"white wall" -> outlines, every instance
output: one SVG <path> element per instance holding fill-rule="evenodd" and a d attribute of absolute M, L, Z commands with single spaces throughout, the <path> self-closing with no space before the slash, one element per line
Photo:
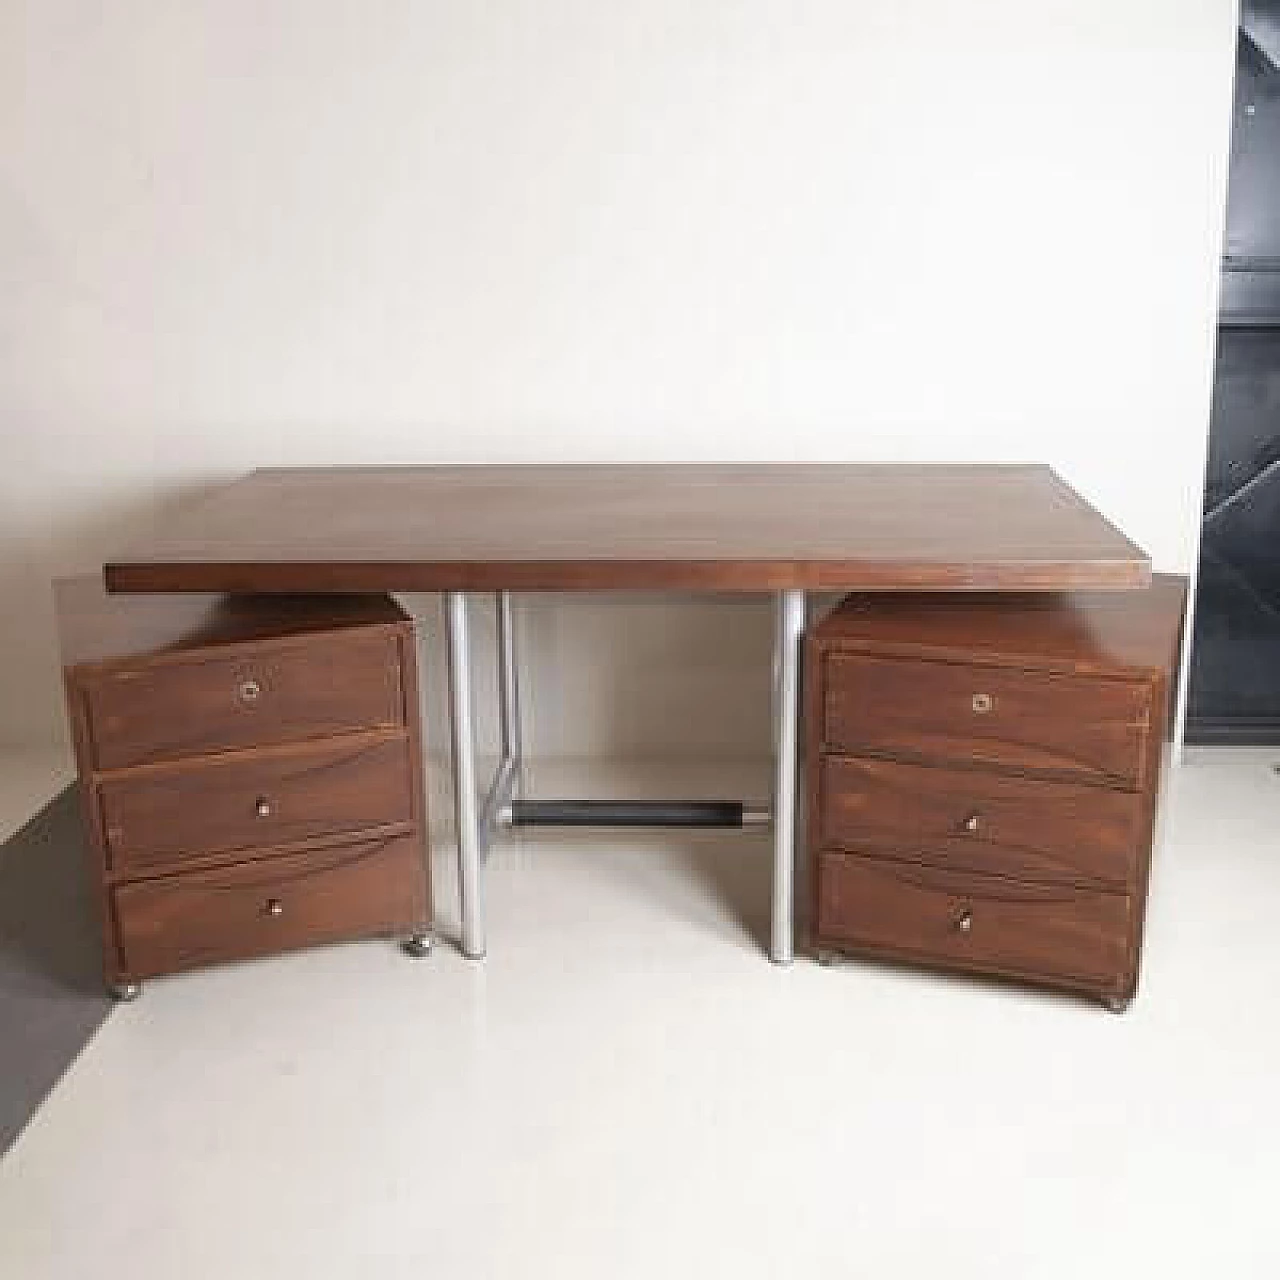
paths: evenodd
<path fill-rule="evenodd" d="M 1046 459 L 1170 569 L 1191 565 L 1199 504 L 1226 164 L 1235 15 L 1233 0 L 646 0 L 368 0 L 0 1 L 0 739 L 46 739 L 61 732 L 47 582 L 52 573 L 92 567 L 182 491 L 259 464 L 296 462 L 608 459 Z M 645 601 L 568 605 L 592 642 L 612 641 L 611 668 L 546 607 L 531 620 L 537 684 L 603 681 L 647 722 L 612 731 L 581 696 L 540 718 L 558 748 L 592 747 L 607 731 L 631 747 L 665 734 L 701 750 L 763 734 L 764 716 L 709 714 L 751 693 L 768 620 L 746 605 L 725 618 L 699 605 Z M 653 706 L 688 707 L 722 642 L 732 657 L 696 715 L 654 716 Z M 698 656 L 691 672 L 661 674 L 681 634 Z"/>

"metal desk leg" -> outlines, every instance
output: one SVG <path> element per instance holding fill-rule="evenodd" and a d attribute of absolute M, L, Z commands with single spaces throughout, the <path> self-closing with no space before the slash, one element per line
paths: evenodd
<path fill-rule="evenodd" d="M 777 592 L 774 665 L 774 786 L 773 809 L 774 831 L 774 863 L 770 959 L 784 965 L 793 960 L 793 936 L 795 833 L 797 806 L 801 639 L 805 620 L 805 592 L 792 589 Z"/>
<path fill-rule="evenodd" d="M 498 591 L 496 602 L 497 638 L 499 669 L 501 751 L 503 761 L 511 760 L 513 773 L 512 794 L 518 797 L 521 793 L 521 781 L 523 748 L 516 637 L 510 592 Z"/>
<path fill-rule="evenodd" d="M 484 922 L 481 895 L 478 811 L 477 806 L 470 660 L 466 593 L 454 591 L 446 594 L 453 763 L 461 918 L 461 942 L 463 953 L 470 958 L 482 958 L 485 953 Z"/>

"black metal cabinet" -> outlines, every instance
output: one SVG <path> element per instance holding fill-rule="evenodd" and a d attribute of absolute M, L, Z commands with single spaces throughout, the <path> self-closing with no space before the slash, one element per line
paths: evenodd
<path fill-rule="evenodd" d="M 1193 742 L 1280 743 L 1280 0 L 1245 0 L 1241 10 L 1226 238 L 1188 707 L 1187 738 Z"/>

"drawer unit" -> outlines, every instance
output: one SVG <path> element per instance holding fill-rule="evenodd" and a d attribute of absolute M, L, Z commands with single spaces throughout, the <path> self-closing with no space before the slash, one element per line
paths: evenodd
<path fill-rule="evenodd" d="M 873 851 L 881 849 L 977 871 L 1071 883 L 1128 884 L 1133 852 L 1141 840 L 1144 812 L 1140 794 L 1083 785 L 993 774 L 983 771 L 829 754 L 820 759 L 819 841 L 822 847 Z"/>
<path fill-rule="evenodd" d="M 371 633 L 358 631 L 260 642 L 224 657 L 203 653 L 171 660 L 108 669 L 85 679 L 83 687 L 94 767 L 112 769 L 236 749 L 294 742 L 376 726 L 403 725 L 405 705 L 396 635 L 386 630 Z"/>
<path fill-rule="evenodd" d="M 1138 785 L 1150 718 L 1150 686 L 1129 680 L 1088 678 L 967 663 L 898 659 L 835 653 L 827 661 L 824 676 L 824 741 L 831 749 L 940 760 L 957 760 L 999 768 Z"/>
<path fill-rule="evenodd" d="M 1046 978 L 1092 990 L 1107 989 L 1123 995 L 1132 901 L 1128 894 L 1062 885 L 1048 885 L 844 853 L 819 854 L 819 929 L 826 939 L 868 945 L 926 963 L 935 962 L 1011 977 Z"/>
<path fill-rule="evenodd" d="M 125 882 L 111 890 L 122 961 L 134 977 L 146 977 L 215 962 L 243 959 L 350 937 L 408 935 L 421 928 L 428 913 L 420 843 L 414 834 L 317 849 L 309 853 L 263 857 L 222 867 Z"/>
<path fill-rule="evenodd" d="M 96 577 L 55 584 L 65 683 L 103 919 L 106 981 L 120 994 L 135 995 L 139 979 L 203 964 L 346 938 L 398 935 L 415 955 L 426 951 L 431 921 L 414 635 L 410 618 L 387 596 L 242 598 L 194 596 L 136 599 L 108 596 Z"/>
<path fill-rule="evenodd" d="M 1010 976 L 1093 993 L 1119 1009 L 1136 991 L 1153 830 L 1185 602 L 1185 582 L 1157 574 L 1150 589 L 1061 595 L 945 594 L 850 597 L 810 632 L 807 642 L 809 822 L 813 861 L 811 939 L 820 957 L 852 952 Z"/>
<path fill-rule="evenodd" d="M 345 834 L 388 824 L 410 824 L 413 820 L 412 796 L 416 785 L 408 743 L 403 733 L 350 734 L 292 748 L 222 754 L 205 761 L 104 775 L 97 787 L 110 869 L 121 872 L 164 865 L 199 855 L 227 853 Z"/>

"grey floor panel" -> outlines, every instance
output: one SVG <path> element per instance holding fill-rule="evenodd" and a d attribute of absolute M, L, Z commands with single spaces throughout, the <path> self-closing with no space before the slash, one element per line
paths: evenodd
<path fill-rule="evenodd" d="M 100 932 L 90 892 L 78 796 L 73 785 L 58 796 L 0 847 L 0 1153 L 6 1151 L 113 1007 L 102 983 Z"/>

